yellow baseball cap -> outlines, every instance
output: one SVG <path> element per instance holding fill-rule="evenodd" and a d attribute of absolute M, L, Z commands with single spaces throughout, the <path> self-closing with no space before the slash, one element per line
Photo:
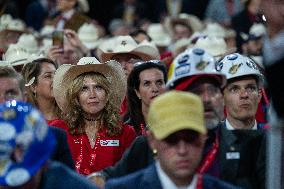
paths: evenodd
<path fill-rule="evenodd" d="M 161 95 L 154 99 L 150 106 L 147 119 L 149 128 L 153 133 L 155 137 L 159 140 L 165 139 L 165 138 L 174 133 L 181 130 L 187 129 L 195 131 L 201 134 L 206 134 L 207 131 L 205 126 L 204 117 L 204 109 L 203 104 L 199 96 L 189 92 L 177 91 L 173 90 L 165 93 Z"/>

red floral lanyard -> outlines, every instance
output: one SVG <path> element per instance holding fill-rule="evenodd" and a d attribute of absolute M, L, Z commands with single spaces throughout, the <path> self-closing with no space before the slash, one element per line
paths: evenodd
<path fill-rule="evenodd" d="M 80 139 L 74 139 L 74 143 L 76 144 L 80 144 L 80 153 L 78 157 L 76 158 L 75 167 L 77 172 L 80 173 L 84 173 L 82 174 L 87 175 L 91 173 L 90 170 L 90 168 L 94 166 L 97 153 L 96 152 L 100 142 L 100 135 L 98 135 L 96 139 L 94 147 L 92 153 L 90 155 L 91 158 L 89 162 L 89 168 L 83 168 L 85 169 L 81 170 L 81 165 L 83 161 L 84 157 L 83 156 L 83 140 L 84 136 L 80 136 Z"/>
<path fill-rule="evenodd" d="M 205 173 L 209 168 L 212 164 L 214 160 L 218 150 L 219 146 L 219 136 L 220 135 L 216 134 L 215 141 L 214 141 L 212 149 L 208 152 L 206 156 L 202 162 L 202 163 L 198 169 L 197 172 L 201 174 Z"/>

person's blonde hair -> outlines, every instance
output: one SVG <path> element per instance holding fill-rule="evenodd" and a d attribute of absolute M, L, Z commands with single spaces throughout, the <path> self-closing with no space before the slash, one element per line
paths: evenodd
<path fill-rule="evenodd" d="M 99 122 L 98 129 L 100 132 L 104 128 L 106 128 L 107 134 L 109 136 L 116 136 L 120 134 L 122 128 L 120 123 L 119 108 L 118 106 L 114 104 L 114 97 L 111 92 L 110 85 L 109 81 L 101 74 L 96 72 L 88 72 L 80 75 L 73 80 L 72 84 L 68 87 L 66 95 L 67 104 L 66 107 L 67 110 L 64 116 L 64 118 L 68 125 L 70 133 L 74 135 L 81 134 L 85 132 L 85 127 L 84 129 L 85 124 L 84 115 L 83 117 L 84 112 L 79 102 L 79 93 L 81 92 L 85 78 L 90 78 L 97 82 L 98 86 L 99 85 L 105 90 L 106 94 L 107 102 L 99 117 L 98 124 Z"/>

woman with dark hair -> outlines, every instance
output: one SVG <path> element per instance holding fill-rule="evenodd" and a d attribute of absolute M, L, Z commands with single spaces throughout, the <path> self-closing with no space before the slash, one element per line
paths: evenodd
<path fill-rule="evenodd" d="M 27 88 L 27 101 L 31 103 L 36 107 L 44 114 L 45 118 L 49 122 L 56 119 L 60 119 L 61 112 L 57 104 L 53 95 L 53 89 L 52 87 L 54 74 L 58 66 L 55 62 L 50 59 L 46 58 L 39 58 L 28 63 L 24 66 L 21 72 L 24 78 L 26 84 L 25 85 Z"/>
<path fill-rule="evenodd" d="M 139 62 L 134 64 L 134 67 L 128 78 L 127 83 L 127 112 L 124 117 L 125 123 L 133 126 L 135 130 L 137 135 L 144 135 L 145 133 L 146 124 L 145 122 L 147 115 L 149 106 L 152 100 L 159 95 L 164 92 L 165 92 L 166 88 L 165 84 L 167 80 L 167 76 L 166 67 L 159 61 L 148 61 L 144 62 Z"/>

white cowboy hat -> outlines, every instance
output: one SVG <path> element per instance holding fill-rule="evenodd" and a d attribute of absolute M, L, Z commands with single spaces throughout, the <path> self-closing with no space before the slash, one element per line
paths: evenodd
<path fill-rule="evenodd" d="M 30 34 L 22 34 L 19 38 L 17 44 L 19 47 L 24 48 L 31 54 L 34 54 L 38 52 L 38 43 L 34 35 Z"/>
<path fill-rule="evenodd" d="M 165 30 L 162 24 L 157 23 L 155 24 L 150 24 L 147 30 L 148 35 L 152 38 L 152 42 L 156 45 L 158 46 L 162 46 L 162 47 L 170 45 L 171 41 L 171 37 L 170 36 Z"/>
<path fill-rule="evenodd" d="M 97 72 L 105 76 L 108 80 L 110 84 L 111 91 L 110 95 L 114 95 L 115 102 L 114 102 L 117 107 L 121 107 L 120 106 L 125 96 L 126 90 L 126 78 L 123 70 L 120 64 L 116 61 L 112 60 L 105 63 L 101 63 L 94 57 L 82 57 L 76 65 L 66 64 L 61 65 L 56 71 L 53 82 L 53 90 L 56 101 L 63 112 L 65 111 L 66 103 L 66 94 L 68 87 L 72 84 L 73 80 L 83 73 L 92 72 Z"/>
<path fill-rule="evenodd" d="M 202 37 L 204 38 L 199 38 L 196 42 L 194 46 L 195 48 L 199 48 L 204 49 L 209 53 L 215 57 L 220 57 L 224 56 L 228 54 L 230 54 L 236 51 L 236 49 L 235 48 L 229 49 L 228 48 L 226 43 L 224 39 L 223 38 L 213 37 Z"/>
<path fill-rule="evenodd" d="M 22 65 L 27 63 L 30 55 L 27 51 L 27 50 L 21 47 L 20 47 L 16 44 L 10 44 L 8 49 L 5 54 L 4 53 L 2 59 L 5 61 L 7 61 L 11 64 L 9 65 L 15 66 Z"/>
<path fill-rule="evenodd" d="M 226 31 L 220 24 L 216 23 L 208 23 L 206 27 L 203 31 L 203 32 L 206 36 L 215 37 L 225 38 L 226 36 Z"/>
<path fill-rule="evenodd" d="M 99 55 L 100 59 L 104 62 L 112 59 L 114 55 L 127 53 L 135 55 L 141 58 L 142 60 L 146 61 L 154 59 L 160 59 L 159 51 L 158 50 L 156 46 L 149 42 L 145 41 L 144 41 L 139 44 L 136 43 L 134 39 L 130 36 L 117 36 L 119 37 L 114 38 L 112 42 L 113 42 L 113 48 L 110 50 L 113 52 L 104 52 L 104 49 L 99 49 L 102 51 Z"/>
<path fill-rule="evenodd" d="M 84 23 L 78 30 L 78 36 L 79 38 L 85 46 L 89 49 L 93 49 L 97 47 L 98 43 L 97 41 L 98 37 L 98 31 L 94 24 L 92 24 Z"/>

